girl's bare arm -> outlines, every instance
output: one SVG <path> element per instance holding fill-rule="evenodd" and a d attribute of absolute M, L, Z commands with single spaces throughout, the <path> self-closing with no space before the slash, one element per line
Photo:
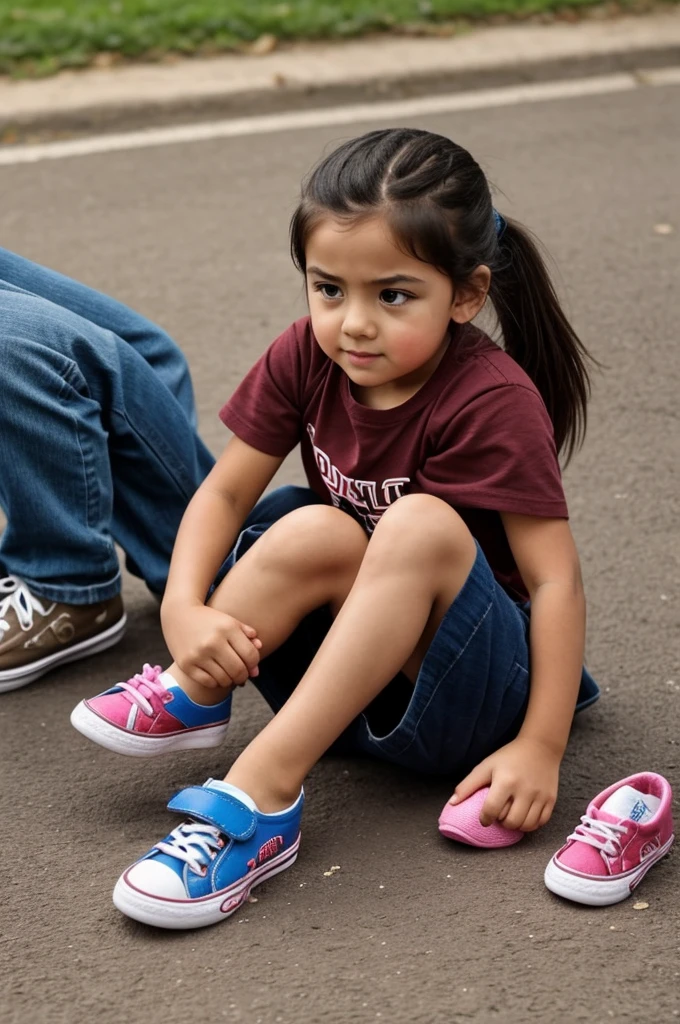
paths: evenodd
<path fill-rule="evenodd" d="M 453 802 L 459 802 L 486 784 L 492 787 L 479 816 L 483 825 L 499 819 L 507 828 L 530 830 L 544 824 L 549 819 L 557 796 L 559 769 L 569 735 L 582 672 L 585 632 L 585 601 L 577 552 L 567 521 L 503 513 L 503 522 L 514 557 L 531 598 L 530 654 L 531 664 L 530 694 L 526 716 L 516 739 L 489 756 L 468 775 L 456 789 Z"/>
<path fill-rule="evenodd" d="M 283 460 L 258 451 L 237 438 L 232 438 L 217 464 L 193 497 L 182 520 L 173 553 L 168 582 L 161 610 L 163 632 L 175 664 L 193 684 L 211 689 L 242 684 L 250 676 L 257 674 L 260 644 L 255 627 L 205 605 L 207 592 L 220 566 L 233 545 L 245 519 L 272 478 Z"/>
<path fill-rule="evenodd" d="M 530 654 L 531 682 L 529 705 L 520 735 L 537 739 L 550 746 L 561 759 L 567 744 L 581 677 L 584 655 L 586 611 L 579 559 L 568 522 L 562 519 L 542 519 L 526 516 L 505 514 L 502 518 L 513 554 L 531 598 Z"/>
<path fill-rule="evenodd" d="M 198 489 L 188 506 L 181 523 L 175 543 L 163 605 L 164 611 L 177 604 L 204 603 L 207 592 L 220 566 L 233 545 L 244 521 L 282 463 L 283 458 L 262 453 L 234 436 L 229 442 L 214 468 Z"/>

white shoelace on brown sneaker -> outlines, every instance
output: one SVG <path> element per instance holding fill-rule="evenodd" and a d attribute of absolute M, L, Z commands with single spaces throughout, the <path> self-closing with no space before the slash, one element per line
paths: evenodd
<path fill-rule="evenodd" d="M 11 628 L 10 623 L 5 618 L 11 608 L 15 612 L 19 625 L 23 631 L 29 631 L 33 627 L 34 612 L 38 612 L 41 616 L 46 616 L 54 605 L 50 603 L 46 608 L 42 603 L 30 590 L 25 582 L 13 575 L 0 579 L 0 638 Z"/>

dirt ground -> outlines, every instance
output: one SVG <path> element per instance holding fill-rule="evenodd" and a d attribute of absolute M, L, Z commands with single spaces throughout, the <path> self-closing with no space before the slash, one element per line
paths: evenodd
<path fill-rule="evenodd" d="M 488 1022 L 671 1021 L 680 1014 L 677 852 L 655 867 L 637 892 L 648 908 L 636 911 L 633 900 L 603 910 L 570 905 L 549 894 L 541 881 L 545 864 L 598 790 L 633 771 L 655 769 L 680 784 L 680 604 L 678 358 L 680 235 L 680 92 L 672 88 L 421 119 L 421 123 L 467 144 L 502 191 L 497 206 L 529 222 L 557 258 L 566 302 L 586 342 L 605 367 L 596 378 L 588 440 L 565 477 L 589 598 L 588 664 L 602 687 L 602 700 L 577 721 L 563 768 L 559 803 L 549 824 L 514 848 L 489 853 L 454 845 L 439 837 L 435 821 L 452 784 L 420 778 L 368 761 L 325 759 L 309 777 L 301 854 L 294 868 L 258 889 L 257 900 L 227 923 L 195 933 L 165 933 L 134 924 L 113 909 L 110 892 L 121 870 L 169 830 L 165 801 L 181 786 L 222 773 L 269 713 L 255 691 L 240 694 L 225 749 L 145 762 L 120 758 L 93 746 L 71 729 L 67 717 L 78 700 L 165 658 L 156 605 L 137 580 L 124 579 L 130 630 L 118 647 L 0 698 L 3 893 L 0 902 L 0 1019 L 7 1024 L 104 1024 L 217 1020 L 258 1024 Z M 226 439 L 215 412 L 257 355 L 303 309 L 300 287 L 286 253 L 286 226 L 299 179 L 328 143 L 355 131 L 330 128 L 0 168 L 0 242 L 108 291 L 164 324 L 183 345 L 193 368 L 204 436 L 217 452 Z M 295 458 L 284 467 L 282 479 L 301 479 Z"/>

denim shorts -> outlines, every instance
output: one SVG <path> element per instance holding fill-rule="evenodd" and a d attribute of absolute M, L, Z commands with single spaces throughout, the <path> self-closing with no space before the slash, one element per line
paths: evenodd
<path fill-rule="evenodd" d="M 401 674 L 352 722 L 332 748 L 337 753 L 370 755 L 411 769 L 430 774 L 461 775 L 517 734 L 525 715 L 529 691 L 529 605 L 514 602 L 496 580 L 480 548 L 466 582 L 445 615 L 424 658 L 414 685 Z M 280 648 L 261 662 L 259 676 L 252 681 L 275 713 L 282 707 L 309 666 L 333 621 L 328 608 L 320 608 L 305 618 Z M 264 498 L 250 514 L 218 581 L 270 525 L 287 513 L 308 504 L 321 503 L 321 499 L 307 488 L 283 487 Z M 597 701 L 600 689 L 584 667 L 576 710 L 580 710 Z"/>

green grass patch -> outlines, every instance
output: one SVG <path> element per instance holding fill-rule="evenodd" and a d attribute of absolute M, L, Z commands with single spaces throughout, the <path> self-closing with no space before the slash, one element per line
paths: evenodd
<path fill-rule="evenodd" d="M 454 22 L 458 19 L 482 19 L 494 15 L 521 16 L 590 5 L 598 0 L 385 0 L 381 3 L 363 0 L 142 0 L 0 0 L 0 73 L 15 75 L 50 74 L 62 68 L 87 66 L 102 52 L 123 59 L 159 59 L 167 53 L 213 53 L 242 47 L 269 33 L 282 40 L 344 38 L 410 26 Z"/>

